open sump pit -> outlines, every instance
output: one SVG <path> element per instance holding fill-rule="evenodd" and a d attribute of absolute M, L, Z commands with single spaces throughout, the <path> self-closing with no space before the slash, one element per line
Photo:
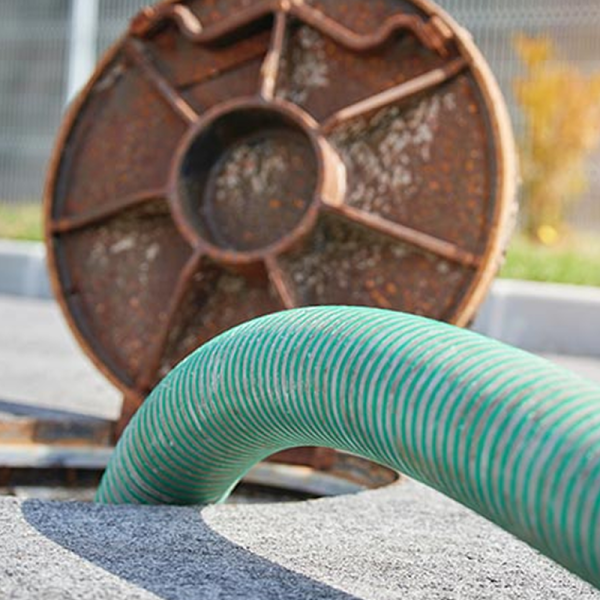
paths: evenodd
<path fill-rule="evenodd" d="M 112 437 L 114 421 L 70 412 L 0 401 L 0 496 L 14 496 L 20 498 L 91 501 L 106 465 L 113 451 Z M 232 502 L 280 502 L 357 493 L 362 490 L 379 488 L 395 482 L 398 478 L 395 472 L 360 458 L 322 448 L 299 448 L 273 457 L 272 461 L 259 463 L 246 476 L 234 494 Z"/>
<path fill-rule="evenodd" d="M 92 501 L 104 469 L 113 451 L 111 440 L 114 423 L 108 420 L 77 414 L 69 411 L 46 409 L 0 401 L 0 496 L 60 500 Z M 279 462 L 262 462 L 255 466 L 246 476 L 234 493 L 231 502 L 283 502 L 356 493 L 363 490 L 379 488 L 395 482 L 398 478 L 395 472 L 360 458 L 316 448 L 305 448 L 281 454 L 273 459 Z"/>
<path fill-rule="evenodd" d="M 335 469 L 327 473 L 307 467 L 273 463 L 260 463 L 246 476 L 227 500 L 229 504 L 293 502 L 318 498 L 348 495 L 393 484 L 401 481 L 400 476 L 391 470 L 348 455 L 338 454 Z M 67 468 L 40 469 L 0 467 L 0 495 L 25 499 L 92 502 L 102 475 L 104 471 L 95 469 Z"/>

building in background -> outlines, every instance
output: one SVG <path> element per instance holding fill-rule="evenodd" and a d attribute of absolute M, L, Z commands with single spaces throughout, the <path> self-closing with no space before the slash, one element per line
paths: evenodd
<path fill-rule="evenodd" d="M 0 202 L 40 202 L 46 165 L 69 93 L 69 88 L 78 77 L 77 70 L 83 68 L 87 60 L 73 38 L 73 31 L 81 33 L 81 29 L 72 27 L 73 9 L 78 3 L 88 7 L 97 3 L 97 10 L 91 10 L 94 23 L 87 22 L 86 29 L 95 39 L 87 41 L 97 58 L 125 28 L 130 17 L 151 0 L 0 0 Z M 437 0 L 441 5 L 472 33 L 491 65 L 507 98 L 518 135 L 522 120 L 513 95 L 513 82 L 523 72 L 513 45 L 514 36 L 521 31 L 529 35 L 547 35 L 553 40 L 560 56 L 585 72 L 600 71 L 600 2 L 596 0 L 577 0 L 569 3 L 559 0 Z M 581 228 L 600 227 L 600 160 L 590 160 L 590 188 L 571 216 L 572 224 Z"/>

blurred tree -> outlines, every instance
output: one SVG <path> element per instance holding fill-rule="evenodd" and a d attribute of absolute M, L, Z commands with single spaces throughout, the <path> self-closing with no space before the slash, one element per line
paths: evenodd
<path fill-rule="evenodd" d="M 515 95 L 526 119 L 521 146 L 521 155 L 523 178 L 523 205 L 524 223 L 527 234 L 543 243 L 552 244 L 564 234 L 566 209 L 587 190 L 586 159 L 600 141 L 600 74 L 586 75 L 570 64 L 556 60 L 553 42 L 547 38 L 534 38 L 520 36 L 515 41 L 516 51 L 526 68 L 525 75 L 515 81 Z"/>

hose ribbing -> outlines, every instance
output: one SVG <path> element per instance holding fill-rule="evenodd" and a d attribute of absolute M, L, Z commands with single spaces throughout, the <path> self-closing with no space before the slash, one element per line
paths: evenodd
<path fill-rule="evenodd" d="M 600 388 L 543 360 L 462 329 L 400 313 L 363 308 L 309 308 L 269 316 L 240 326 L 205 345 L 184 361 L 157 388 L 133 420 L 117 446 L 96 498 L 104 503 L 148 503 L 201 504 L 221 501 L 254 464 L 278 451 L 299 446 L 327 446 L 358 455 L 403 472 L 470 507 L 599 587 L 600 573 Z"/>

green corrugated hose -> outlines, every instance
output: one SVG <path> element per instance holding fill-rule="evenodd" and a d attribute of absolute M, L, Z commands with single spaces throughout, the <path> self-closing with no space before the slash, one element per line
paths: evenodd
<path fill-rule="evenodd" d="M 367 308 L 309 308 L 268 316 L 238 327 L 202 347 L 175 369 L 157 388 L 133 420 L 117 446 L 96 498 L 104 503 L 149 503 L 202 504 L 222 501 L 241 478 L 255 463 L 278 451 L 299 446 L 326 446 L 361 456 L 407 474 L 470 507 L 600 588 L 600 388 L 538 358 L 464 330 L 417 317 Z"/>

